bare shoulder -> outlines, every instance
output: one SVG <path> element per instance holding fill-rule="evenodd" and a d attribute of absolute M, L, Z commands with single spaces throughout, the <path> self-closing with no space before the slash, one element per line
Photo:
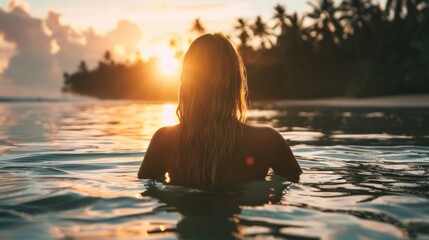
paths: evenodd
<path fill-rule="evenodd" d="M 285 140 L 284 139 L 279 132 L 272 128 L 267 126 L 254 126 L 247 124 L 243 124 L 243 127 L 244 133 L 246 137 L 250 137 L 264 142 L 269 141 L 270 143 L 277 142 L 282 142 Z"/>
<path fill-rule="evenodd" d="M 165 173 L 168 164 L 167 160 L 171 157 L 172 151 L 174 144 L 174 135 L 178 126 L 169 126 L 167 127 L 163 127 L 157 130 L 152 137 L 152 138 L 146 151 L 138 173 L 138 178 L 147 178 L 156 179 L 162 177 Z"/>
<path fill-rule="evenodd" d="M 302 171 L 291 150 L 289 146 L 286 141 L 280 133 L 274 129 L 270 127 L 261 127 L 251 126 L 246 124 L 243 129 L 244 129 L 245 138 L 246 138 L 249 144 L 247 145 L 260 151 L 262 158 L 267 159 L 270 164 L 270 166 L 274 171 L 274 173 L 285 177 L 289 180 L 295 182 L 299 182 L 299 176 L 302 172 Z"/>
<path fill-rule="evenodd" d="M 159 128 L 154 134 L 152 139 L 155 140 L 160 140 L 165 138 L 169 138 L 176 134 L 178 125 L 173 125 L 175 126 L 167 126 Z"/>
<path fill-rule="evenodd" d="M 154 149 L 170 149 L 173 145 L 177 130 L 177 125 L 173 126 L 168 126 L 159 128 L 154 134 L 151 139 L 150 144 Z"/>
<path fill-rule="evenodd" d="M 174 125 L 172 126 L 165 126 L 158 129 L 155 134 L 170 134 L 177 131 L 178 125 Z"/>

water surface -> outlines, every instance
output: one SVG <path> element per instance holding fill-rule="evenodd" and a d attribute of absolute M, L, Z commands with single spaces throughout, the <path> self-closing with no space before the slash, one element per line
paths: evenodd
<path fill-rule="evenodd" d="M 135 102 L 14 102 L 0 103 L 0 239 L 50 239 L 115 238 L 138 239 L 205 238 L 262 238 L 267 237 L 295 239 L 429 239 L 429 108 L 389 108 L 288 106 L 278 102 L 254 104 L 249 114 L 253 123 L 275 127 L 287 139 L 304 171 L 300 183 L 292 184 L 277 176 L 268 175 L 266 181 L 227 186 L 215 192 L 174 186 L 154 181 L 136 179 L 136 172 L 152 135 L 159 127 L 176 123 L 174 104 Z"/>

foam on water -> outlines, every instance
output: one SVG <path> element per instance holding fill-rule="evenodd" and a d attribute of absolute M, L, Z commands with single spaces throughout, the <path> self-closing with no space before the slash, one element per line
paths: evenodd
<path fill-rule="evenodd" d="M 107 238 L 201 238 L 205 237 L 242 238 L 272 237 L 299 239 L 378 239 L 429 238 L 429 182 L 428 178 L 429 154 L 429 109 L 391 109 L 280 107 L 276 105 L 257 106 L 250 113 L 254 124 L 268 124 L 279 130 L 289 141 L 304 171 L 300 183 L 294 185 L 277 176 L 268 175 L 266 181 L 236 184 L 209 191 L 176 186 L 150 180 L 136 180 L 136 173 L 152 133 L 163 124 L 175 122 L 173 105 L 138 103 L 72 103 L 0 103 L 0 238 L 10 239 Z"/>

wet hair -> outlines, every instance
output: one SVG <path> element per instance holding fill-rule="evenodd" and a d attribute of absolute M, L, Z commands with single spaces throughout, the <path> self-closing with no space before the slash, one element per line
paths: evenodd
<path fill-rule="evenodd" d="M 179 151 L 176 163 L 177 171 L 172 181 L 183 183 L 213 184 L 223 182 L 231 175 L 231 162 L 237 158 L 237 150 L 242 134 L 242 124 L 246 119 L 246 110 L 247 82 L 245 68 L 240 56 L 229 40 L 221 34 L 205 34 L 193 41 L 185 55 L 180 80 L 179 102 L 177 110 L 177 114 L 180 121 L 177 134 L 177 144 Z"/>

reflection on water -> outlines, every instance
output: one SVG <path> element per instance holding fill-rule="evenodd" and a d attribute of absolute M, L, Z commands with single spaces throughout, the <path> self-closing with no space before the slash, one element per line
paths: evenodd
<path fill-rule="evenodd" d="M 0 154 L 9 154 L 29 152 L 58 151 L 79 151 L 83 152 L 94 151 L 108 151 L 127 150 L 144 151 L 153 133 L 161 126 L 175 125 L 178 121 L 175 112 L 176 105 L 172 104 L 109 103 L 104 102 L 102 103 L 77 103 L 73 104 L 67 103 L 21 103 L 0 105 L 0 140 L 6 146 L 0 149 Z"/>
<path fill-rule="evenodd" d="M 429 109 L 328 108 L 288 107 L 277 104 L 255 104 L 249 115 L 253 123 L 273 126 L 287 139 L 305 172 L 299 184 L 292 184 L 276 176 L 267 176 L 267 181 L 223 186 L 213 192 L 167 185 L 159 182 L 136 180 L 136 172 L 152 135 L 161 126 L 176 124 L 175 105 L 134 102 L 112 102 L 50 103 L 0 103 L 0 238 L 28 239 L 71 238 L 199 238 L 262 238 L 267 237 L 301 239 L 378 239 L 429 238 L 429 183 L 428 179 L 429 153 Z"/>
<path fill-rule="evenodd" d="M 429 109 L 425 108 L 366 108 L 328 107 L 292 106 L 286 107 L 281 104 L 253 104 L 255 108 L 248 113 L 255 124 L 267 124 L 272 126 L 281 132 L 285 138 L 290 140 L 292 144 L 322 145 L 320 146 L 346 144 L 371 145 L 420 145 L 429 146 Z"/>

